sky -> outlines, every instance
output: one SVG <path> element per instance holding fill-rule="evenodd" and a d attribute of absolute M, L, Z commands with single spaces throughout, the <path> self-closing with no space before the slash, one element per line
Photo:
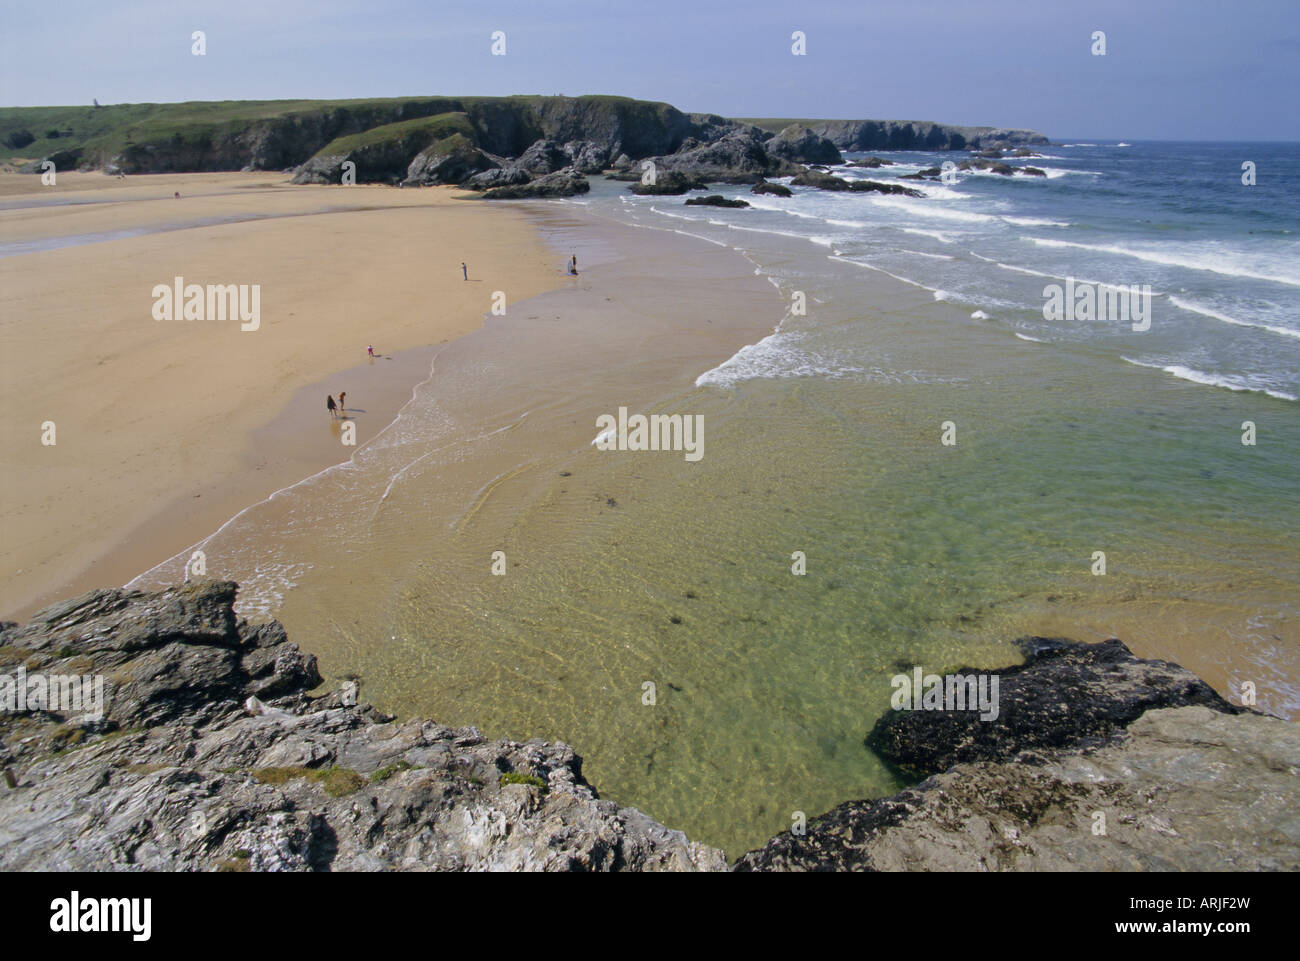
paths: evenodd
<path fill-rule="evenodd" d="M 0 106 L 242 99 L 327 99 L 426 95 L 613 94 L 668 102 L 681 109 L 741 117 L 904 119 L 1030 128 L 1054 138 L 1300 141 L 1300 0 L 807 0 L 749 0 L 710 4 L 709 0 L 427 0 L 130 0 L 63 0 L 56 5 L 0 0 Z M 492 55 L 494 31 L 505 33 L 505 55 Z M 205 55 L 191 53 L 196 29 L 205 32 Z M 1105 32 L 1106 55 L 1093 55 L 1095 30 Z M 791 53 L 796 30 L 804 35 L 805 54 Z"/>

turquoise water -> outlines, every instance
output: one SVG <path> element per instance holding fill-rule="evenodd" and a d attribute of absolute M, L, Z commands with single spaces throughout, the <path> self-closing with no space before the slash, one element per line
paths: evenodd
<path fill-rule="evenodd" d="M 331 677 L 360 673 L 364 694 L 384 707 L 520 739 L 537 736 L 574 743 L 599 791 L 735 855 L 843 800 L 889 794 L 900 786 L 861 742 L 889 702 L 893 674 L 1015 664 L 1017 635 L 1120 636 L 1140 654 L 1181 661 L 1232 697 L 1250 680 L 1264 710 L 1300 714 L 1298 491 L 1300 359 L 1297 330 L 1296 166 L 1275 146 L 1140 145 L 1044 148 L 1042 180 L 973 175 L 921 199 L 799 192 L 751 210 L 686 209 L 679 198 L 631 198 L 620 184 L 598 181 L 587 198 L 532 207 L 560 255 L 577 248 L 591 288 L 538 298 L 530 313 L 451 346 L 392 433 L 348 466 L 280 497 L 212 541 L 208 555 L 242 583 L 249 612 L 277 615 Z M 701 414 L 707 427 L 704 458 L 596 451 L 595 417 L 626 402 L 635 410 Z M 1065 277 L 1153 287 L 1152 329 L 1138 333 L 1125 323 L 1044 321 L 1042 286 Z M 710 327 L 759 315 L 775 329 L 708 360 Z M 1257 162 L 1261 186 L 1233 189 L 1240 156 Z M 591 245 L 600 223 L 648 228 Z M 510 573 L 491 576 L 487 556 L 500 548 Z M 947 158 L 890 153 L 915 169 Z M 1256 425 L 1257 444 L 1242 445 L 1242 422 Z M 788 312 L 797 290 L 806 295 L 806 314 Z M 1106 575 L 1093 574 L 1095 553 L 1105 552 Z M 678 256 L 658 262 L 651 243 Z M 734 272 L 711 273 L 719 255 Z"/>

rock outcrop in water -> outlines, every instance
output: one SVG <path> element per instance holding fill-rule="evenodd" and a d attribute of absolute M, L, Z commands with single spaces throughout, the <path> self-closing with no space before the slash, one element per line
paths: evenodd
<path fill-rule="evenodd" d="M 0 695 L 13 698 L 15 676 L 100 676 L 103 680 L 103 715 L 31 702 L 0 714 L 0 870 L 726 870 L 724 855 L 596 794 L 582 777 L 580 757 L 560 742 L 489 740 L 473 728 L 451 729 L 428 720 L 395 721 L 359 701 L 356 683 L 313 697 L 321 679 L 315 658 L 291 643 L 278 623 L 250 626 L 233 612 L 236 584 L 211 582 L 155 592 L 99 590 L 45 609 L 24 626 L 0 623 Z M 999 679 L 999 717 L 987 723 L 966 712 L 918 711 L 893 713 L 877 722 L 866 740 L 899 771 L 927 780 L 890 798 L 848 802 L 811 821 L 804 836 L 784 833 L 736 861 L 733 870 L 1295 870 L 1300 868 L 1300 740 L 1296 725 L 1229 704 L 1198 678 L 1176 665 L 1135 658 L 1119 640 L 1097 645 L 1030 638 L 1023 665 L 995 672 Z"/>
<path fill-rule="evenodd" d="M 315 659 L 288 641 L 278 622 L 251 627 L 232 612 L 236 584 L 210 582 L 152 593 L 112 590 L 93 592 L 46 609 L 22 627 L 7 623 L 0 628 L 0 673 L 103 676 L 103 718 L 52 709 L 0 714 L 0 761 L 9 787 L 0 788 L 0 868 L 7 870 L 446 870 L 631 871 L 725 869 L 722 852 L 693 843 L 636 811 L 598 798 L 581 775 L 581 759 L 563 743 L 490 741 L 473 728 L 450 729 L 422 719 L 397 723 L 358 701 L 354 683 L 317 698 L 307 692 L 321 682 Z"/>
<path fill-rule="evenodd" d="M 867 742 L 900 772 L 929 779 L 891 798 L 847 802 L 809 823 L 806 835 L 781 834 L 735 863 L 742 870 L 1297 870 L 1300 861 L 1300 731 L 1290 722 L 1246 711 L 1225 701 L 1200 679 L 1177 665 L 1136 658 L 1118 639 L 1095 645 L 1036 638 L 1023 641 L 1026 664 L 996 672 L 1000 680 L 998 719 L 985 723 L 973 712 L 921 710 L 889 714 L 874 726 Z"/>

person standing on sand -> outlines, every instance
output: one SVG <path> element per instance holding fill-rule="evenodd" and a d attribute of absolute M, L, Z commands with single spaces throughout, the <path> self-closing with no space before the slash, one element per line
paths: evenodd
<path fill-rule="evenodd" d="M 467 274 L 467 266 L 463 261 L 461 265 L 462 267 L 463 277 L 464 281 L 468 279 Z"/>
<path fill-rule="evenodd" d="M 367 350 L 368 356 L 373 359 L 375 355 L 373 345 L 368 345 Z"/>
<path fill-rule="evenodd" d="M 346 411 L 345 402 L 346 392 L 340 392 L 339 402 L 338 404 L 340 415 L 341 417 Z"/>
<path fill-rule="evenodd" d="M 327 408 L 332 419 L 336 417 L 336 406 L 332 395 L 327 395 Z"/>

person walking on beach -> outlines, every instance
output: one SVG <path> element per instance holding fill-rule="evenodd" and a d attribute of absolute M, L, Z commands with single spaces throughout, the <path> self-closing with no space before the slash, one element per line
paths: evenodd
<path fill-rule="evenodd" d="M 576 255 L 572 255 L 568 267 L 568 273 L 573 276 L 577 276 L 578 272 L 576 266 Z"/>
<path fill-rule="evenodd" d="M 368 345 L 367 350 L 368 356 L 373 359 L 375 356 L 373 345 Z"/>
<path fill-rule="evenodd" d="M 332 419 L 336 417 L 336 405 L 332 395 L 327 395 L 327 408 Z"/>
<path fill-rule="evenodd" d="M 462 265 L 463 279 L 467 281 L 468 277 L 467 276 L 467 268 L 466 264 L 462 261 L 461 267 Z"/>
<path fill-rule="evenodd" d="M 344 415 L 346 411 L 345 402 L 346 392 L 340 392 L 338 407 L 339 407 L 340 416 Z"/>

